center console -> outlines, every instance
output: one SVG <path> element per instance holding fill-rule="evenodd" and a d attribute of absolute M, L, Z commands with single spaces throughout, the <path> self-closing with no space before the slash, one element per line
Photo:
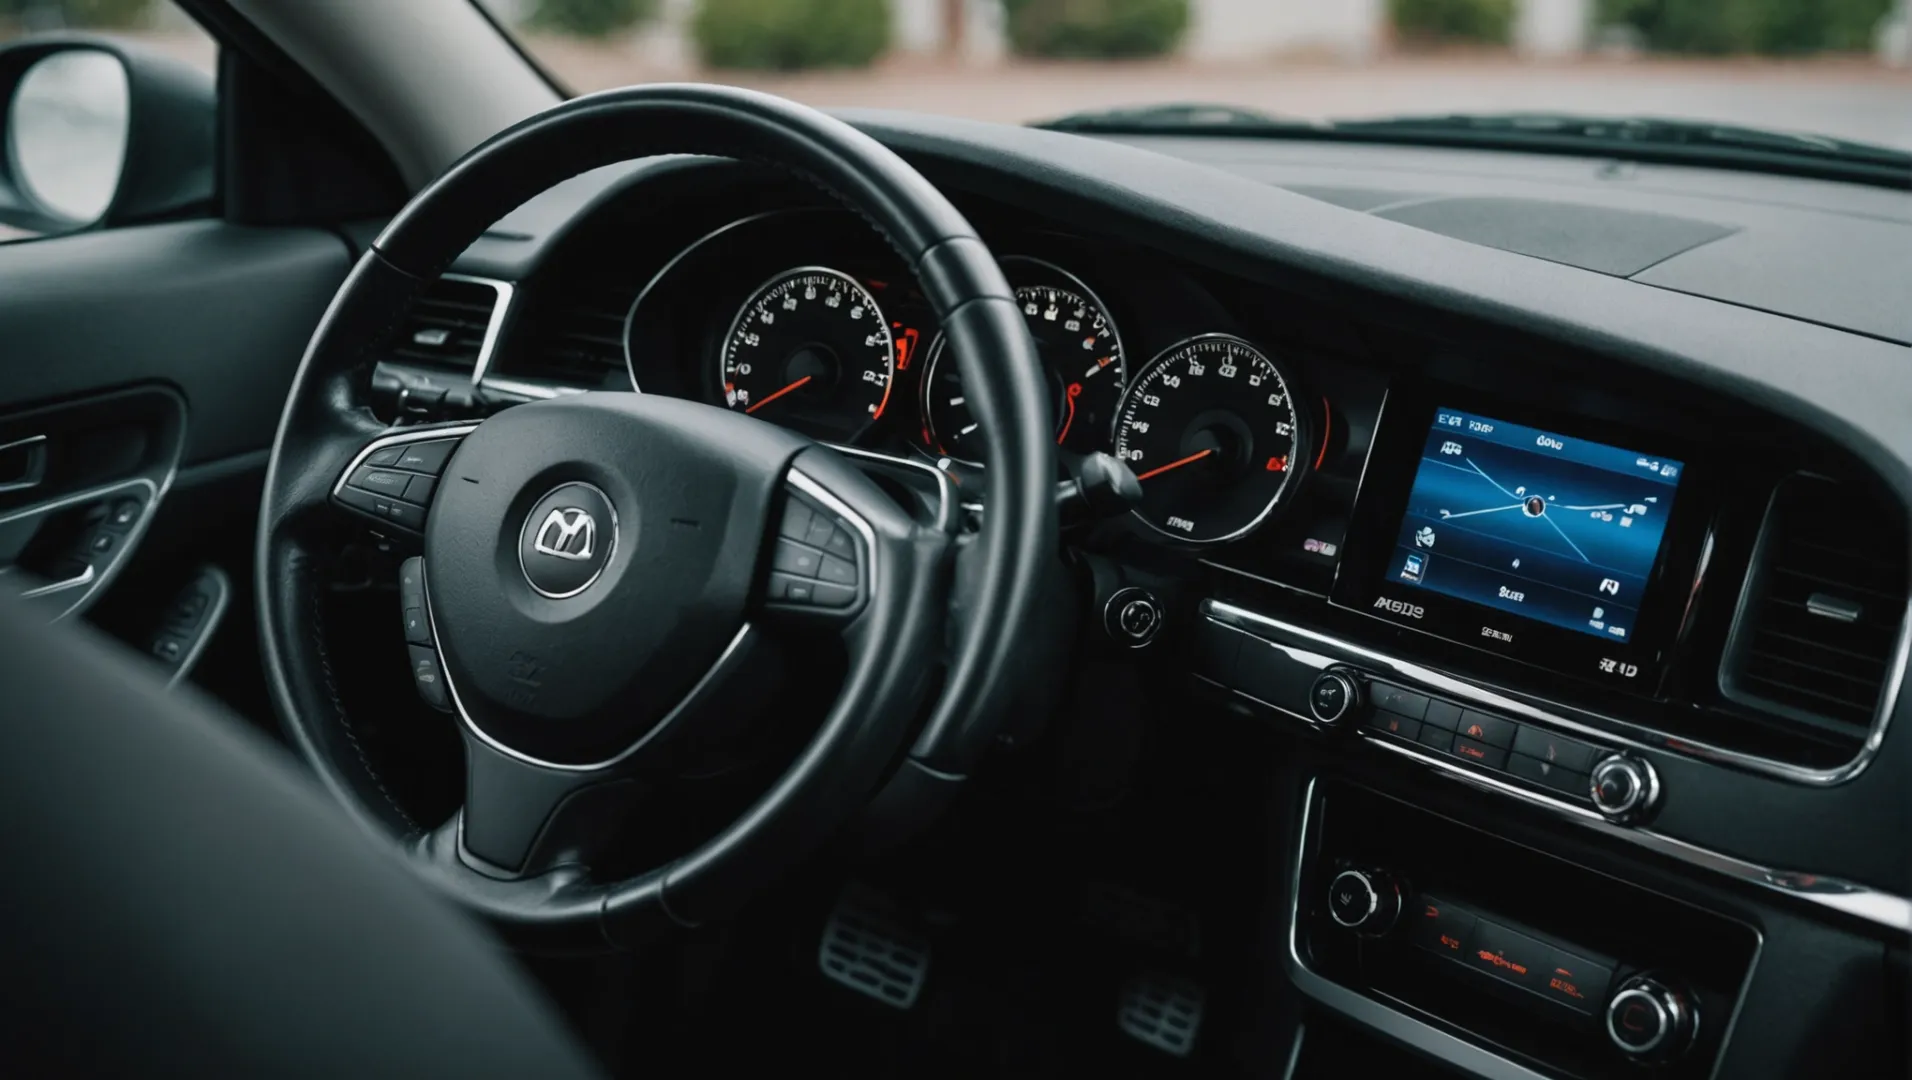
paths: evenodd
<path fill-rule="evenodd" d="M 1393 1010 L 1396 1033 L 1413 1038 L 1399 1019 L 1458 1037 L 1498 1058 L 1547 1075 L 1592 1078 L 1630 1076 L 1645 1063 L 1667 1078 L 1711 1076 L 1759 946 L 1756 930 L 1647 890 L 1604 876 L 1352 783 L 1323 781 L 1310 791 L 1296 884 L 1291 962 L 1298 982 L 1326 987 Z"/>

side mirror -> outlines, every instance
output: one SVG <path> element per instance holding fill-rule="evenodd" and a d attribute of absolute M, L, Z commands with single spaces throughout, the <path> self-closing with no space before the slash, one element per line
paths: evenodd
<path fill-rule="evenodd" d="M 211 207 L 215 195 L 217 99 L 214 77 L 175 61 L 134 50 L 121 43 L 89 36 L 64 35 L 32 38 L 0 48 L 0 210 L 0 224 L 42 235 L 183 216 Z"/>

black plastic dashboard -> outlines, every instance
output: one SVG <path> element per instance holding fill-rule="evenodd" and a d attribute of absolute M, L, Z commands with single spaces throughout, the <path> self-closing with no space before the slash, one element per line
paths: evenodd
<path fill-rule="evenodd" d="M 1214 700 L 1322 742 L 1333 768 L 1370 782 L 1405 762 L 1660 868 L 1672 862 L 1776 904 L 1874 934 L 1912 931 L 1906 660 L 1907 506 L 1912 496 L 1912 347 L 1876 289 L 1898 271 L 1890 244 L 1855 254 L 1864 289 L 1830 300 L 1811 260 L 1773 266 L 1753 293 L 1641 268 L 1575 266 L 1558 237 L 1485 239 L 1354 209 L 1353 190 L 1466 191 L 1479 157 L 1415 151 L 1310 163 L 1316 149 L 1177 139 L 1145 148 L 939 118 L 857 113 L 852 119 L 902 153 L 953 196 L 1003 260 L 1052 367 L 1059 442 L 1074 453 L 1109 452 L 1174 496 L 1068 538 L 1164 596 L 1170 617 L 1155 655 L 1186 668 Z M 796 184 L 731 163 L 678 158 L 605 170 L 554 191 L 500 224 L 452 269 L 493 286 L 500 300 L 472 377 L 504 397 L 629 388 L 725 404 L 836 442 L 928 463 L 986 502 L 987 468 L 961 451 L 960 387 L 937 377 L 937 329 L 902 268 L 869 229 Z M 1453 737 L 1397 743 L 1324 724 L 1308 696 L 1329 671 L 1347 671 L 1355 690 L 1438 700 L 1644 762 L 1657 786 L 1650 820 L 1605 821 L 1580 799 L 1479 766 Z M 1850 214 L 1833 213 L 1837 186 L 1762 178 L 1731 197 L 1800 229 L 1817 213 L 1903 231 L 1912 220 L 1905 195 L 1855 191 Z M 1701 216 L 1700 169 L 1654 169 L 1648 177 Z M 1579 198 L 1553 160 L 1524 183 L 1558 201 Z M 1655 266 L 1758 228 L 1702 229 Z M 1307 166 L 1335 174 L 1305 197 L 1244 175 L 1305 187 Z"/>

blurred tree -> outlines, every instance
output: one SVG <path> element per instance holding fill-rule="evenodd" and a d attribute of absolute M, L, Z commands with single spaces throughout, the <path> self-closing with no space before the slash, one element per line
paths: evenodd
<path fill-rule="evenodd" d="M 1516 0 L 1389 0 L 1388 11 L 1395 30 L 1406 41 L 1423 43 L 1444 42 L 1471 42 L 1501 45 L 1510 43 L 1516 14 Z"/>
<path fill-rule="evenodd" d="M 1117 58 L 1163 55 L 1178 47 L 1190 21 L 1190 0 L 1003 0 L 1010 46 L 1016 53 L 1032 56 L 1070 58 Z"/>
<path fill-rule="evenodd" d="M 589 37 L 602 37 L 627 29 L 653 17 L 658 9 L 658 0 L 536 0 L 527 22 L 532 28 Z"/>
<path fill-rule="evenodd" d="M 890 47 L 890 0 L 702 0 L 692 23 L 693 37 L 703 62 L 710 67 L 767 70 L 792 70 L 829 67 L 866 67 Z"/>
<path fill-rule="evenodd" d="M 1854 51 L 1870 48 L 1874 31 L 1891 8 L 1893 0 L 1600 0 L 1598 12 L 1603 22 L 1636 27 L 1652 50 L 1713 54 L 1745 53 L 1796 54 L 1823 51 Z"/>
<path fill-rule="evenodd" d="M 145 25 L 151 12 L 152 0 L 0 0 L 0 18 L 15 20 L 36 27 L 68 27 L 78 29 L 119 29 Z"/>

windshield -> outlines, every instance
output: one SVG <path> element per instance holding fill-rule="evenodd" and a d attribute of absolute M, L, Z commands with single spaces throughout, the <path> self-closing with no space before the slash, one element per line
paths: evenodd
<path fill-rule="evenodd" d="M 1096 118 L 1116 109 L 1126 131 L 1214 125 L 1217 111 L 1160 106 L 1222 107 L 1254 119 L 1309 122 L 1518 114 L 1688 121 L 1912 150 L 1912 56 L 1906 0 L 824 0 L 481 0 L 558 82 L 577 93 L 646 81 L 693 79 L 756 87 L 822 107 L 879 106 L 1015 123 Z"/>

